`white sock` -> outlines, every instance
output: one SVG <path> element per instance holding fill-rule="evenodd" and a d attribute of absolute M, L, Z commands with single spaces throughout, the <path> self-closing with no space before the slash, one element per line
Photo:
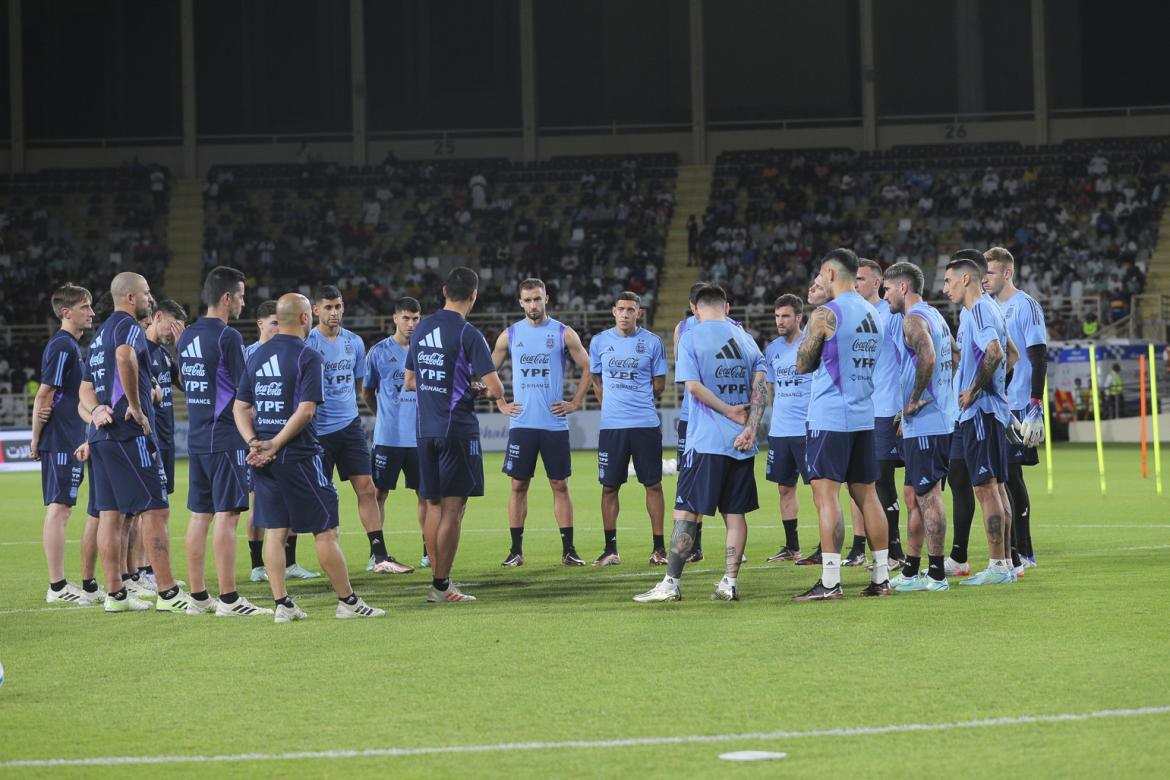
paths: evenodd
<path fill-rule="evenodd" d="M 888 549 L 873 551 L 874 568 L 872 574 L 872 581 L 875 583 L 881 583 L 889 580 L 888 557 Z"/>
<path fill-rule="evenodd" d="M 841 553 L 826 553 L 822 552 L 822 576 L 821 581 L 823 586 L 827 588 L 831 588 L 840 584 Z"/>
<path fill-rule="evenodd" d="M 731 587 L 737 587 L 737 577 L 729 577 L 725 575 L 722 579 L 720 584 Z"/>
<path fill-rule="evenodd" d="M 679 583 L 679 579 L 666 575 L 661 583 L 670 587 L 677 587 Z"/>

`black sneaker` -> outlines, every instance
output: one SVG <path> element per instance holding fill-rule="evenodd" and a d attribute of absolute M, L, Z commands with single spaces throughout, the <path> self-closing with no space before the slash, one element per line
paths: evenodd
<path fill-rule="evenodd" d="M 851 553 L 840 563 L 844 567 L 854 567 L 865 566 L 867 560 L 864 550 L 856 554 Z"/>
<path fill-rule="evenodd" d="M 766 560 L 770 562 L 799 561 L 801 558 L 801 550 L 795 549 L 785 546 L 777 553 Z"/>
<path fill-rule="evenodd" d="M 701 548 L 694 548 L 686 560 L 687 563 L 696 563 L 701 561 L 705 558 Z"/>
<path fill-rule="evenodd" d="M 819 544 L 811 555 L 796 561 L 795 565 L 800 566 L 819 566 L 823 564 L 822 555 L 822 551 Z"/>
<path fill-rule="evenodd" d="M 524 559 L 522 553 L 518 552 L 510 552 L 506 559 L 501 564 L 502 567 L 516 567 L 524 565 Z"/>
<path fill-rule="evenodd" d="M 566 566 L 585 566 L 586 562 L 580 558 L 575 549 L 576 548 L 571 548 L 568 553 L 564 554 L 562 557 L 562 564 Z"/>
<path fill-rule="evenodd" d="M 843 592 L 839 584 L 831 588 L 825 587 L 819 579 L 810 589 L 793 597 L 792 600 L 797 602 L 808 601 L 839 600 L 843 599 Z"/>
<path fill-rule="evenodd" d="M 860 592 L 861 597 L 873 597 L 890 596 L 894 594 L 887 580 L 880 583 L 871 582 L 865 589 Z"/>

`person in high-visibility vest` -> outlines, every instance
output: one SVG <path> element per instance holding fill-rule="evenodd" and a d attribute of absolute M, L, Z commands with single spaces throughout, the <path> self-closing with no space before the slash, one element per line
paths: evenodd
<path fill-rule="evenodd" d="M 1123 405 L 1124 381 L 1119 364 L 1113 363 L 1107 382 L 1106 393 L 1111 403 L 1113 410 L 1113 417 L 1118 419 L 1121 415 L 1121 410 Z"/>

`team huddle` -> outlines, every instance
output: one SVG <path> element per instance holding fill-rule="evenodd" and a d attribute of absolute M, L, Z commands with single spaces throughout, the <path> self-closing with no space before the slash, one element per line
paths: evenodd
<path fill-rule="evenodd" d="M 1046 369 L 1044 316 L 1036 302 L 1013 285 L 1014 261 L 1006 249 L 958 251 L 945 269 L 944 295 L 961 309 L 956 336 L 942 314 L 924 300 L 924 272 L 907 261 L 883 269 L 843 248 L 827 253 L 807 296 L 814 308 L 803 328 L 804 302 L 790 294 L 774 301 L 777 338 L 764 350 L 731 318 L 725 290 L 702 282 L 691 289 L 691 315 L 675 329 L 675 380 L 684 391 L 678 426 L 678 478 L 669 545 L 664 535 L 662 432 L 655 402 L 666 384 L 667 359 L 661 338 L 639 326 L 639 296 L 623 292 L 613 304 L 614 327 L 584 343 L 575 330 L 548 316 L 544 283 L 529 278 L 518 287 L 524 318 L 501 333 L 493 348 L 467 319 L 477 297 L 478 277 L 470 268 L 455 268 L 443 285 L 444 307 L 424 319 L 413 297 L 396 301 L 393 333 L 370 348 L 342 325 L 344 298 L 333 286 L 261 303 L 255 311 L 260 340 L 248 347 L 229 324 L 244 310 L 244 275 L 228 266 L 211 270 L 202 290 L 207 313 L 186 327 L 186 313 L 175 301 L 154 302 L 144 277 L 125 271 L 111 281 L 111 308 L 83 356 L 79 339 L 95 318 L 90 292 L 67 283 L 51 299 L 61 327 L 44 349 L 42 385 L 34 403 L 32 454 L 41 460 L 50 602 L 103 605 L 108 612 L 149 610 L 234 617 L 273 616 L 278 624 L 308 617 L 289 595 L 286 580 L 319 577 L 296 562 L 297 537 L 312 534 L 319 562 L 337 595 L 337 618 L 370 618 L 385 614 L 355 595 L 338 538 L 339 511 L 333 471 L 353 488 L 370 551 L 366 571 L 400 575 L 414 570 L 389 554 L 383 534 L 386 498 L 400 480 L 416 493 L 423 566 L 433 571 L 427 602 L 449 604 L 476 601 L 450 581 L 467 500 L 485 493 L 476 399 L 490 399 L 510 421 L 503 470 L 511 479 L 507 510 L 512 544 L 502 566 L 521 567 L 530 483 L 539 457 L 549 480 L 565 566 L 585 566 L 575 547 L 568 420 L 592 389 L 601 403 L 597 458 L 605 545 L 594 566 L 620 565 L 617 538 L 620 489 L 632 472 L 643 486 L 652 542 L 650 564 L 666 566 L 664 579 L 634 601 L 679 601 L 683 566 L 702 559 L 702 518 L 722 513 L 726 529 L 724 573 L 711 598 L 736 601 L 748 534 L 747 514 L 760 508 L 754 470 L 758 432 L 772 387 L 766 478 L 777 484 L 785 544 L 769 561 L 821 566 L 821 577 L 797 601 L 841 599 L 841 566 L 865 566 L 870 547 L 872 577 L 862 596 L 949 589 L 948 575 L 967 585 L 1010 584 L 1035 564 L 1022 466 L 1033 464 L 1044 433 L 1040 402 Z M 173 577 L 167 528 L 175 458 L 172 391 L 182 391 L 188 408 L 188 587 Z M 65 528 L 85 476 L 90 481 L 80 587 L 65 580 Z M 237 523 L 248 507 L 251 580 L 269 582 L 274 608 L 255 605 L 236 592 Z M 819 546 L 803 557 L 797 532 L 797 479 L 810 484 L 819 522 Z M 978 498 L 991 555 L 988 568 L 972 575 L 966 547 Z M 853 547 L 845 557 L 841 486 L 846 485 L 853 519 Z M 952 489 L 953 545 L 947 556 L 943 484 Z M 901 545 L 898 467 L 905 468 L 906 546 Z M 210 534 L 218 596 L 208 593 L 205 558 Z M 360 402 L 375 414 L 372 452 L 361 424 Z M 581 375 L 570 399 L 563 397 L 570 361 Z M 498 373 L 510 361 L 511 401 Z M 95 578 L 98 557 L 105 577 L 104 590 Z"/>

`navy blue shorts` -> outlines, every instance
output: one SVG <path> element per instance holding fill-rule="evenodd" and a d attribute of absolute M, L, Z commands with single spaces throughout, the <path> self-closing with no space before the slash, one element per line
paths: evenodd
<path fill-rule="evenodd" d="M 1006 482 L 1008 447 L 1004 425 L 992 414 L 978 411 L 974 417 L 960 422 L 958 431 L 960 436 L 971 483 L 975 486 L 984 484 L 993 479 Z"/>
<path fill-rule="evenodd" d="M 79 489 L 84 477 L 84 468 L 82 463 L 75 458 L 72 452 L 40 452 L 40 462 L 44 505 L 59 504 L 71 507 L 75 506 Z"/>
<path fill-rule="evenodd" d="M 680 419 L 676 422 L 677 444 L 677 462 L 680 467 L 682 463 L 685 449 L 685 444 L 688 427 L 688 421 Z"/>
<path fill-rule="evenodd" d="M 159 450 L 159 455 L 166 479 L 166 490 L 169 495 L 175 493 L 175 453 L 173 448 Z"/>
<path fill-rule="evenodd" d="M 127 440 L 101 440 L 90 444 L 90 455 L 93 466 L 91 489 L 95 493 L 94 508 L 98 511 L 116 511 L 125 514 L 136 514 L 149 510 L 169 508 L 164 473 L 153 447 L 153 440 L 143 436 Z"/>
<path fill-rule="evenodd" d="M 955 429 L 952 435 L 950 448 L 949 459 L 953 461 L 956 460 L 961 461 L 965 461 L 965 454 L 963 450 L 962 438 L 959 434 L 957 423 Z"/>
<path fill-rule="evenodd" d="M 1018 464 L 1026 466 L 1031 466 L 1039 464 L 1038 452 L 1036 447 L 1026 447 L 1022 444 L 1013 444 L 1009 442 L 1008 447 L 1008 464 Z M 1020 409 L 1012 411 L 1013 416 L 1019 420 L 1023 420 L 1026 410 Z"/>
<path fill-rule="evenodd" d="M 898 432 L 898 428 L 894 421 L 895 417 L 875 417 L 874 435 L 875 457 L 878 462 L 893 461 L 899 466 L 904 465 L 904 460 L 902 450 L 902 439 Z"/>
<path fill-rule="evenodd" d="M 247 450 L 240 449 L 209 453 L 193 453 L 189 455 L 189 479 L 187 508 L 192 512 L 204 514 L 246 511 L 248 507 L 248 494 L 251 489 L 249 470 L 246 460 Z"/>
<path fill-rule="evenodd" d="M 599 431 L 598 448 L 598 466 L 599 482 L 606 487 L 616 487 L 626 483 L 628 476 L 628 466 L 632 457 L 637 478 L 641 484 L 649 486 L 659 484 L 662 479 L 662 436 L 660 428 L 604 429 Z"/>
<path fill-rule="evenodd" d="M 547 477 L 551 480 L 567 479 L 571 474 L 571 453 L 569 431 L 550 431 L 528 428 L 514 428 L 509 431 L 508 443 L 502 472 L 515 479 L 531 479 L 534 475 L 538 453 L 543 464 Z"/>
<path fill-rule="evenodd" d="M 376 445 L 372 454 L 372 464 L 373 480 L 377 489 L 383 491 L 396 490 L 400 473 L 404 476 L 406 489 L 418 491 L 419 482 L 418 451 L 413 447 L 399 447 L 383 445 Z"/>
<path fill-rule="evenodd" d="M 818 479 L 825 479 L 842 483 L 875 483 L 879 475 L 874 444 L 874 432 L 870 430 L 848 432 L 826 431 L 810 429 L 806 437 L 806 462 L 810 481 Z"/>
<path fill-rule="evenodd" d="M 287 528 L 298 534 L 316 534 L 337 527 L 339 523 L 338 498 L 337 490 L 324 472 L 321 457 L 317 456 L 284 462 L 275 461 L 263 468 L 253 469 L 253 480 L 255 488 L 255 510 L 252 516 L 252 523 L 256 528 L 277 529 Z"/>
<path fill-rule="evenodd" d="M 905 484 L 912 487 L 916 495 L 925 495 L 939 482 L 945 483 L 949 467 L 952 434 L 947 434 L 912 437 L 904 440 L 902 450 L 905 461 Z"/>
<path fill-rule="evenodd" d="M 774 437 L 769 435 L 767 461 L 765 476 L 767 480 L 786 486 L 796 486 L 798 475 L 806 485 L 810 483 L 806 460 L 806 442 L 804 436 Z"/>
<path fill-rule="evenodd" d="M 417 443 L 417 451 L 419 474 L 418 496 L 433 502 L 445 497 L 461 497 L 482 496 L 484 492 L 484 477 L 481 445 L 479 439 L 435 438 L 420 438 Z"/>
<path fill-rule="evenodd" d="M 96 499 L 93 476 L 92 457 L 90 457 L 85 463 L 86 474 L 89 484 L 87 503 L 87 517 L 98 517 L 99 514 L 96 508 Z"/>
<path fill-rule="evenodd" d="M 754 458 L 738 459 L 729 456 L 695 452 L 691 450 L 685 454 L 677 485 L 675 510 L 683 510 L 701 516 L 714 516 L 717 511 L 723 514 L 745 514 L 759 508 L 754 469 Z"/>
<path fill-rule="evenodd" d="M 352 476 L 371 475 L 372 471 L 370 453 L 365 432 L 362 427 L 360 417 L 356 417 L 346 427 L 318 437 L 323 453 L 321 457 L 325 474 L 331 479 L 335 466 L 341 481 L 347 481 Z"/>

